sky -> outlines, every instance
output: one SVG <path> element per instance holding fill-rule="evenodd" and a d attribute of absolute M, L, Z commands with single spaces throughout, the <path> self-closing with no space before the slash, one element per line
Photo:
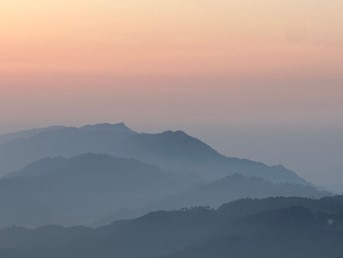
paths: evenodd
<path fill-rule="evenodd" d="M 27 128 L 58 124 L 75 125 L 100 122 L 125 122 L 133 128 L 142 131 L 156 131 L 170 129 L 183 129 L 203 139 L 227 155 L 247 157 L 272 164 L 282 163 L 315 183 L 338 190 L 343 188 L 342 140 L 343 136 L 343 1 L 338 0 L 115 0 L 12 0 L 0 2 L 0 133 Z"/>

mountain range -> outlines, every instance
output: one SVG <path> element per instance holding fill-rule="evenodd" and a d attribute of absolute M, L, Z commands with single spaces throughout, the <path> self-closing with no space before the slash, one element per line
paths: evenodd
<path fill-rule="evenodd" d="M 126 258 L 257 258 L 262 257 L 341 258 L 343 235 L 343 196 L 335 196 L 312 185 L 292 171 L 280 165 L 272 166 L 245 159 L 224 156 L 205 143 L 181 131 L 168 131 L 152 134 L 135 132 L 122 123 L 87 125 L 79 128 L 60 126 L 28 130 L 0 136 L 0 258 L 111 258 L 115 257 Z"/>
<path fill-rule="evenodd" d="M 201 206 L 206 207 L 217 208 L 224 203 L 244 198 L 255 198 L 278 197 L 282 196 L 287 197 L 297 196 L 317 199 L 323 197 L 333 195 L 329 192 L 320 190 L 310 185 L 303 185 L 287 183 L 273 183 L 262 178 L 252 177 L 248 177 L 237 174 L 208 183 L 200 183 L 198 184 L 190 190 L 181 193 L 168 196 L 138 209 L 124 209 L 117 211 L 101 220 L 97 221 L 94 225 L 104 225 L 116 220 L 139 217 L 151 211 L 168 210 L 175 210 L 190 207 L 197 207 Z"/>
<path fill-rule="evenodd" d="M 265 164 L 244 159 L 225 157 L 203 142 L 180 131 L 168 131 L 156 134 L 138 133 L 130 129 L 124 123 L 118 124 L 103 124 L 89 125 L 78 128 L 60 126 L 29 130 L 0 137 L 0 166 L 3 176 L 0 180 L 0 207 L 3 212 L 0 215 L 0 226 L 12 225 L 34 227 L 52 224 L 68 226 L 77 225 L 103 225 L 119 219 L 135 218 L 152 211 L 163 210 L 173 210 L 187 207 L 204 206 L 216 208 L 224 203 L 243 198 L 263 198 L 273 196 L 292 196 L 318 198 L 331 195 L 331 193 L 319 190 L 291 171 L 282 166 L 269 166 Z"/>
<path fill-rule="evenodd" d="M 0 225 L 19 225 L 33 227 L 48 224 L 67 225 L 86 224 L 96 218 L 100 218 L 118 209 L 131 208 L 136 208 L 169 195 L 179 193 L 191 188 L 197 179 L 189 176 L 166 172 L 154 166 L 130 159 L 117 158 L 104 154 L 83 154 L 83 155 L 71 158 L 47 158 L 33 163 L 21 170 L 11 174 L 0 180 L 0 205 L 2 212 L 0 216 Z"/>
<path fill-rule="evenodd" d="M 246 177 L 241 175 L 228 176 L 210 183 L 206 183 L 197 176 L 190 174 L 184 174 L 165 171 L 158 167 L 132 159 L 118 158 L 104 154 L 95 154 L 90 153 L 70 158 L 46 158 L 32 163 L 21 170 L 11 173 L 0 180 L 0 206 L 3 211 L 0 215 L 0 226 L 15 225 L 34 227 L 50 224 L 70 226 L 75 225 L 102 224 L 116 220 L 137 217 L 154 210 L 170 210 L 200 205 L 213 207 L 217 207 L 226 202 L 245 197 L 295 196 L 320 198 L 331 193 L 320 191 L 309 185 L 282 183 L 273 183 L 261 178 Z"/>
<path fill-rule="evenodd" d="M 318 200 L 292 197 L 283 197 L 260 199 L 244 199 L 226 204 L 216 209 L 198 207 L 174 211 L 164 211 L 154 212 L 133 220 L 118 221 L 96 229 L 81 227 L 66 228 L 51 226 L 30 230 L 16 227 L 0 230 L 0 256 L 4 258 L 43 258 L 47 257 L 54 258 L 62 257 L 67 258 L 110 258 L 114 257 L 131 258 L 145 257 L 150 258 L 206 258 L 210 257 L 221 258 L 231 257 L 244 258 L 272 257 L 333 258 L 341 257 L 343 236 L 343 200 L 342 196 L 322 198 Z"/>
<path fill-rule="evenodd" d="M 308 184 L 305 180 L 283 166 L 271 166 L 245 159 L 227 157 L 219 153 L 203 142 L 180 131 L 168 131 L 156 134 L 138 133 L 130 129 L 123 123 L 117 124 L 103 124 L 89 125 L 78 128 L 68 127 L 57 127 L 38 129 L 0 137 L 0 139 L 10 139 L 0 144 L 0 174 L 5 175 L 11 172 L 19 170 L 33 162 L 43 158 L 61 156 L 66 158 L 88 153 L 98 153 L 112 155 L 117 157 L 132 158 L 147 163 L 158 166 L 162 169 L 185 174 L 196 174 L 208 181 L 217 179 L 234 174 L 242 174 L 248 176 L 255 176 L 264 178 L 273 182 L 286 182 L 300 184 Z"/>

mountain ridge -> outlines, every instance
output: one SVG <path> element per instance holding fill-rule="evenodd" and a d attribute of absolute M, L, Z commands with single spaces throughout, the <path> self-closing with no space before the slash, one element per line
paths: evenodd
<path fill-rule="evenodd" d="M 343 196 L 335 196 L 317 200 L 305 198 L 296 198 L 292 197 L 284 198 L 246 199 L 226 204 L 216 209 L 211 209 L 204 207 L 197 207 L 173 211 L 156 211 L 133 220 L 117 221 L 105 226 L 93 229 L 79 227 L 75 228 L 47 227 L 30 230 L 19 228 L 9 228 L 0 230 L 0 239 L 5 240 L 0 242 L 0 255 L 4 258 L 43 258 L 47 257 L 54 258 L 62 257 L 67 258 L 109 258 L 113 257 L 134 258 L 146 257 L 153 258 L 203 258 L 214 257 L 223 258 L 228 257 L 249 258 L 268 257 L 275 257 L 288 258 L 298 254 L 303 258 L 318 258 L 322 257 L 337 258 L 341 256 L 343 235 Z"/>
<path fill-rule="evenodd" d="M 269 166 L 260 162 L 224 156 L 202 141 L 189 135 L 183 131 L 166 131 L 154 134 L 138 133 L 132 130 L 123 123 L 114 124 L 102 123 L 103 124 L 88 125 L 80 127 L 63 127 L 59 129 L 39 133 L 27 138 L 18 138 L 0 145 L 0 172 L 4 175 L 20 169 L 34 161 L 47 157 L 61 156 L 66 158 L 87 153 L 102 153 L 125 158 L 131 158 L 161 167 L 162 169 L 186 174 L 193 173 L 198 175 L 209 181 L 237 173 L 249 176 L 259 176 L 274 182 L 291 182 L 301 184 L 307 184 L 307 182 L 292 171 L 280 166 Z"/>
<path fill-rule="evenodd" d="M 72 225 L 86 224 L 103 217 L 118 209 L 139 207 L 159 198 L 188 189 L 197 182 L 195 177 L 166 172 L 155 166 L 131 159 L 113 157 L 106 154 L 93 154 L 89 153 L 70 158 L 47 158 L 36 162 L 19 171 L 15 172 L 0 180 L 0 208 L 4 210 L 0 215 L 0 226 L 8 225 L 33 226 L 49 224 Z"/>

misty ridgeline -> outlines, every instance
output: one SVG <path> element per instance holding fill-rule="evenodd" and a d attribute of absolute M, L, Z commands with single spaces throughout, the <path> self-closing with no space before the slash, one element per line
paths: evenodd
<path fill-rule="evenodd" d="M 343 257 L 343 197 L 334 195 L 311 184 L 292 171 L 280 165 L 272 166 L 250 160 L 224 156 L 203 142 L 180 131 L 168 131 L 156 134 L 138 133 L 121 123 L 88 125 L 78 128 L 60 126 L 23 131 L 0 136 L 0 227 L 0 258 L 115 258 L 225 258 L 229 257 L 242 258 L 267 257 L 304 258 Z"/>

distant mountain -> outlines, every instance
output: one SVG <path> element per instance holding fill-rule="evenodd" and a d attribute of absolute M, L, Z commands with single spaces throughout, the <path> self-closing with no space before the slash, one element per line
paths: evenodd
<path fill-rule="evenodd" d="M 93 153 L 109 153 L 109 151 L 112 147 L 128 137 L 137 134 L 121 123 L 119 124 L 100 124 L 78 128 L 68 127 L 64 127 L 54 130 L 49 130 L 39 133 L 27 138 L 18 138 L 0 145 L 0 169 L 1 173 L 6 174 L 10 172 L 18 170 L 35 161 L 47 157 L 55 157 L 57 156 L 70 157 L 92 152 Z"/>
<path fill-rule="evenodd" d="M 89 153 L 69 158 L 58 157 L 52 158 L 45 158 L 30 164 L 23 169 L 12 173 L 0 180 L 0 207 L 3 211 L 0 215 L 0 226 L 13 225 L 32 227 L 48 224 L 71 225 L 103 225 L 119 219 L 135 218 L 153 210 L 170 210 L 188 207 L 201 206 L 210 206 L 214 208 L 230 201 L 248 197 L 259 198 L 274 196 L 293 196 L 318 198 L 329 195 L 331 193 L 320 191 L 309 185 L 285 183 L 273 183 L 262 178 L 248 177 L 237 174 L 220 179 L 210 183 L 203 183 L 199 177 L 191 174 L 181 174 L 165 171 L 155 166 L 132 159 L 124 158 L 117 158 L 104 154 L 93 154 Z"/>
<path fill-rule="evenodd" d="M 329 192 L 321 191 L 314 187 L 309 185 L 305 185 L 285 183 L 273 183 L 262 178 L 251 177 L 247 177 L 237 174 L 229 176 L 211 183 L 204 184 L 190 191 L 174 196 L 167 197 L 160 201 L 158 208 L 161 209 L 177 209 L 189 207 L 204 206 L 209 206 L 215 209 L 225 203 L 239 199 L 246 198 L 253 198 L 282 197 L 290 197 L 294 196 L 298 197 L 319 198 L 332 195 Z"/>
<path fill-rule="evenodd" d="M 101 220 L 97 221 L 96 225 L 104 225 L 116 220 L 127 218 L 133 218 L 141 216 L 151 211 L 164 210 L 173 210 L 190 207 L 207 206 L 213 208 L 217 208 L 225 203 L 244 198 L 256 198 L 279 197 L 294 197 L 319 198 L 332 195 L 331 193 L 319 190 L 313 186 L 307 185 L 284 183 L 273 183 L 265 179 L 253 177 L 247 177 L 237 174 L 225 177 L 214 182 L 202 184 L 186 192 L 166 197 L 139 210 L 134 210 L 124 209 L 116 212 L 106 217 Z"/>
<path fill-rule="evenodd" d="M 33 136 L 43 132 L 52 131 L 65 128 L 64 126 L 50 126 L 52 127 L 40 128 L 34 129 L 21 131 L 13 133 L 11 133 L 0 135 L 0 144 L 6 143 L 6 142 L 20 138 L 28 138 L 33 137 Z"/>
<path fill-rule="evenodd" d="M 24 168 L 23 169 L 16 172 L 13 172 L 4 177 L 7 179 L 12 179 L 29 178 L 33 178 L 42 176 L 46 176 L 52 174 L 58 173 L 58 170 L 62 168 L 68 161 L 67 159 L 62 157 L 57 157 L 53 158 L 47 157 L 49 158 L 44 158 L 28 165 Z"/>
<path fill-rule="evenodd" d="M 300 184 L 307 184 L 306 181 L 298 176 L 293 172 L 281 166 L 268 166 L 262 163 L 242 159 L 225 157 L 203 142 L 180 131 L 167 131 L 163 133 L 155 134 L 136 133 L 130 129 L 124 124 L 102 124 L 85 126 L 80 128 L 63 128 L 39 133 L 27 138 L 18 138 L 0 145 L 0 172 L 4 175 L 20 169 L 34 161 L 42 158 L 59 156 L 70 157 L 87 153 L 104 153 L 120 157 L 137 159 L 143 162 L 153 164 L 158 166 L 165 170 L 188 174 L 191 173 L 199 175 L 210 181 L 234 174 L 242 174 L 248 176 L 253 176 L 262 177 L 273 182 L 288 182 Z"/>
<path fill-rule="evenodd" d="M 179 193 L 188 189 L 196 182 L 196 178 L 188 176 L 165 172 L 157 167 L 140 162 L 132 159 L 116 158 L 103 154 L 83 154 L 83 155 L 71 158 L 46 158 L 36 162 L 17 172 L 11 174 L 0 180 L 0 226 L 11 225 L 19 225 L 31 227 L 48 224 L 70 225 L 81 224 L 86 224 L 96 219 L 101 218 L 114 211 L 125 208 L 138 208 L 158 199 L 172 194 Z"/>
<path fill-rule="evenodd" d="M 131 157 L 148 163 L 155 164 L 166 169 L 179 172 L 194 173 L 198 174 L 205 178 L 212 179 L 219 178 L 237 173 L 249 176 L 256 176 L 265 178 L 274 182 L 289 182 L 301 184 L 306 184 L 306 181 L 298 176 L 293 172 L 281 166 L 268 166 L 262 163 L 252 161 L 244 159 L 232 158 L 226 157 L 222 155 L 203 142 L 180 131 L 168 131 L 158 134 L 137 134 L 124 140 L 121 144 L 114 147 L 112 153 L 116 156 Z"/>
<path fill-rule="evenodd" d="M 119 221 L 97 229 L 48 227 L 42 229 L 30 230 L 11 228 L 0 230 L 0 257 L 5 258 L 61 258 L 110 258 L 114 257 L 129 258 L 138 258 L 142 257 L 153 258 L 222 258 L 231 257 L 244 258 L 275 257 L 286 258 L 290 257 L 313 258 L 340 258 L 343 251 L 342 243 L 343 239 L 343 196 L 338 196 L 317 200 L 302 198 L 271 198 L 259 200 L 246 199 L 227 204 L 215 210 L 200 207 L 169 212 L 161 211 L 148 214 L 135 220 Z"/>

